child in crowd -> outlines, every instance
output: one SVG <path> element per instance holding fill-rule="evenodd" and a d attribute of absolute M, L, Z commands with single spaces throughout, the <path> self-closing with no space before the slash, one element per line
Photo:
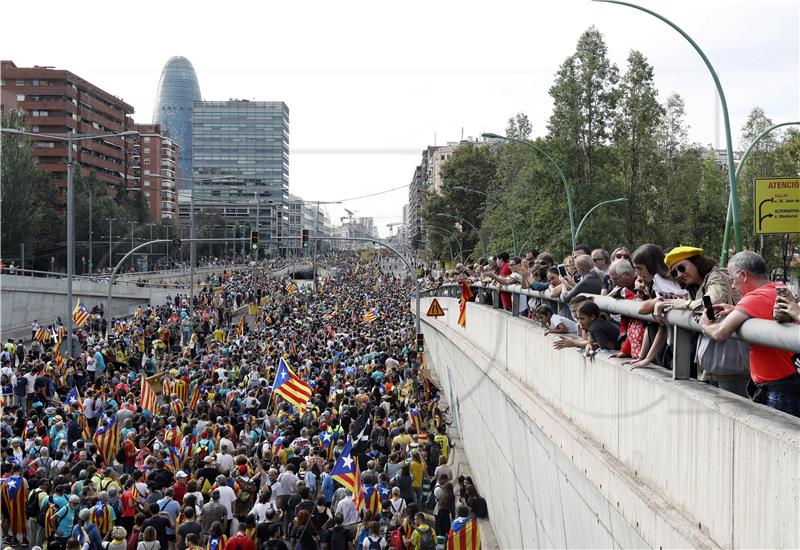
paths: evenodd
<path fill-rule="evenodd" d="M 548 305 L 542 304 L 536 310 L 536 315 L 538 320 L 545 329 L 544 334 L 577 334 L 577 323 L 558 314 L 554 314 Z"/>
<path fill-rule="evenodd" d="M 589 300 L 585 300 L 578 309 L 578 322 L 581 326 L 589 335 L 589 342 L 585 349 L 586 356 L 593 356 L 598 349 L 611 350 L 619 350 L 619 328 L 600 316 L 600 311 L 598 305 Z"/>

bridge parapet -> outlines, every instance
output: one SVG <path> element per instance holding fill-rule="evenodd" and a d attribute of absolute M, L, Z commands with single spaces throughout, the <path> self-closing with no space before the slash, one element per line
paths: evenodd
<path fill-rule="evenodd" d="M 553 350 L 556 335 L 546 336 L 539 325 L 486 304 L 468 302 L 466 327 L 458 326 L 459 303 L 450 290 L 440 289 L 438 299 L 445 310 L 445 317 L 422 319 L 426 342 L 426 364 L 436 372 L 449 401 L 476 480 L 489 503 L 492 523 L 503 548 L 556 547 L 800 547 L 800 420 L 696 381 L 673 379 L 673 373 L 659 367 L 630 371 L 603 353 L 591 360 L 574 350 Z M 742 338 L 757 338 L 758 322 L 740 330 Z M 425 312 L 433 298 L 423 295 L 421 305 Z"/>

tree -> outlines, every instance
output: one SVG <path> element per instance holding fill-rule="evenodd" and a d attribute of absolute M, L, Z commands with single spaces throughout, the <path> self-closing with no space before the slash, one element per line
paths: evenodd
<path fill-rule="evenodd" d="M 627 199 L 626 241 L 631 244 L 640 240 L 648 229 L 640 220 L 649 219 L 654 205 L 653 197 L 655 193 L 653 182 L 658 181 L 659 161 L 657 151 L 656 132 L 660 125 L 664 110 L 658 102 L 653 77 L 653 68 L 641 53 L 635 50 L 630 53 L 626 72 L 620 83 L 620 94 L 619 107 L 614 118 L 613 132 L 617 155 L 620 161 L 624 192 Z M 617 189 L 611 189 L 612 195 Z"/>
<path fill-rule="evenodd" d="M 525 113 L 520 112 L 508 119 L 506 130 L 506 136 L 524 140 L 529 138 L 532 132 L 532 127 L 529 118 Z"/>
<path fill-rule="evenodd" d="M 49 256 L 57 254 L 63 247 L 65 225 L 62 208 L 58 206 L 61 195 L 51 175 L 38 169 L 35 164 L 31 142 L 27 138 L 2 134 L 2 184 L 0 188 L 0 219 L 2 223 L 0 234 L 0 259 L 19 258 L 21 244 L 26 245 L 26 265 L 49 269 Z M 11 111 L 2 117 L 2 127 L 29 131 L 20 111 Z"/>
<path fill-rule="evenodd" d="M 685 151 L 687 145 L 688 127 L 685 123 L 685 105 L 684 101 L 680 95 L 673 92 L 667 99 L 663 109 L 662 123 L 658 133 L 659 146 L 663 154 L 669 162 Z"/>
<path fill-rule="evenodd" d="M 602 148 L 607 144 L 613 115 L 617 100 L 616 86 L 618 79 L 618 68 L 608 60 L 606 45 L 600 32 L 593 26 L 582 34 L 578 41 L 575 53 L 566 59 L 558 71 L 556 81 L 549 90 L 555 104 L 548 126 L 550 137 L 561 149 L 561 159 L 575 158 L 573 176 L 579 183 L 576 195 L 580 202 L 588 205 L 588 201 L 580 201 L 584 191 L 591 191 L 602 161 Z"/>
<path fill-rule="evenodd" d="M 480 227 L 484 216 L 485 198 L 477 193 L 455 189 L 458 186 L 485 192 L 495 180 L 497 171 L 495 156 L 489 147 L 475 145 L 471 143 L 466 143 L 457 148 L 442 168 L 441 174 L 443 182 L 439 193 L 428 192 L 423 202 L 422 215 L 423 222 L 427 225 L 442 227 L 447 231 L 453 231 L 455 219 L 437 215 L 443 213 L 466 220 L 476 227 Z M 472 251 L 480 241 L 481 236 L 467 224 L 463 224 L 463 247 L 465 251 Z M 444 257 L 446 248 L 441 238 L 428 234 L 429 250 L 440 258 Z"/>

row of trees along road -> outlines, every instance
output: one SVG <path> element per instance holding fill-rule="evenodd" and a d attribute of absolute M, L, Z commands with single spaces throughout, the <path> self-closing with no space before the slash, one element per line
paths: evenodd
<path fill-rule="evenodd" d="M 713 152 L 689 141 L 683 99 L 675 92 L 661 102 L 654 84 L 654 70 L 643 53 L 631 50 L 623 73 L 610 61 L 602 34 L 592 26 L 579 37 L 575 52 L 561 64 L 549 92 L 554 102 L 545 137 L 531 138 L 532 126 L 523 112 L 509 119 L 506 136 L 532 140 L 561 166 L 574 195 L 575 225 L 592 206 L 604 200 L 625 197 L 628 201 L 599 207 L 586 221 L 577 239 L 594 247 L 612 248 L 654 242 L 667 249 L 682 244 L 700 246 L 715 258 L 720 255 L 728 198 L 727 169 L 716 162 Z M 491 251 L 513 250 L 509 217 L 516 230 L 517 244 L 553 252 L 557 258 L 568 253 L 571 245 L 564 187 L 552 166 L 533 149 L 517 143 L 505 142 L 487 147 L 466 143 L 459 147 L 443 167 L 441 193 L 428 193 L 421 213 L 425 223 L 452 231 L 453 219 L 437 215 L 442 212 L 465 219 L 478 226 Z M 800 173 L 800 133 L 792 129 L 770 135 L 754 149 L 739 179 L 740 208 L 745 247 L 757 251 L 759 243 L 753 232 L 753 177 L 797 177 Z M 763 253 L 772 267 L 782 266 L 800 246 L 798 235 L 765 236 Z M 741 131 L 740 147 L 743 151 L 761 132 L 773 124 L 761 108 L 754 107 Z M 451 246 L 460 239 L 465 256 L 479 257 L 480 241 L 477 232 L 465 224 L 462 232 L 449 236 Z M 450 259 L 450 250 L 441 230 L 427 233 L 428 250 L 435 259 Z M 478 194 L 458 190 L 457 185 L 488 192 L 499 198 L 507 209 Z"/>

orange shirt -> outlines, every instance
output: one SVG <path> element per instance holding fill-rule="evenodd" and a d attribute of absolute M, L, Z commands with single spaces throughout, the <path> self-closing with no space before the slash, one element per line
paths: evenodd
<path fill-rule="evenodd" d="M 754 382 L 760 383 L 782 379 L 792 375 L 797 372 L 792 362 L 793 353 L 756 344 L 750 344 L 750 364 L 751 376 Z M 771 282 L 746 294 L 735 307 L 752 318 L 772 320 L 772 313 L 776 297 L 775 287 L 784 285 Z"/>

